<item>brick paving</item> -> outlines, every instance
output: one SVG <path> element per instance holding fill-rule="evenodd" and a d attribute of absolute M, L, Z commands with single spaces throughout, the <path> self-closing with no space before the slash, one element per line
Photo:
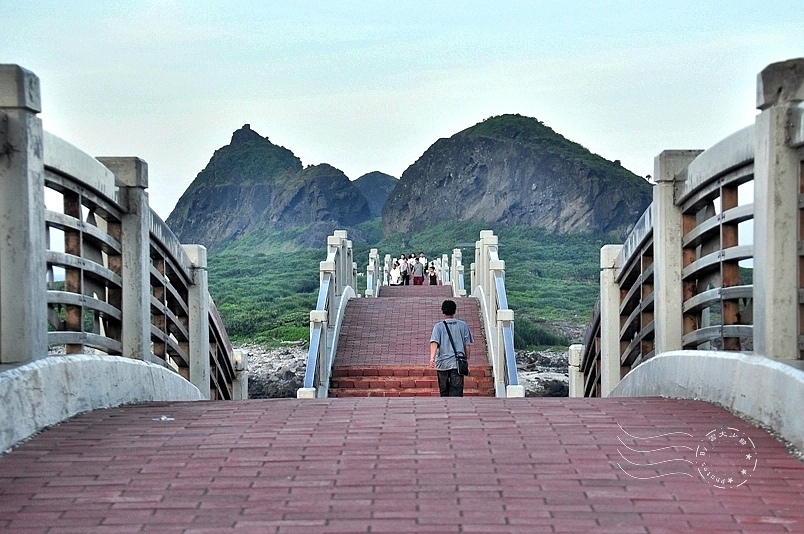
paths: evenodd
<path fill-rule="evenodd" d="M 443 300 L 452 296 L 450 286 L 382 286 L 379 299 L 352 299 L 348 302 L 340 336 L 335 364 L 343 366 L 400 365 L 427 365 L 429 361 L 429 340 L 434 324 L 444 318 L 439 309 Z M 454 298 L 458 307 L 455 318 L 466 321 L 475 339 L 471 356 L 477 363 L 488 363 L 485 337 L 480 318 L 479 304 L 476 298 Z"/>
<path fill-rule="evenodd" d="M 362 398 L 305 400 L 283 399 L 230 402 L 159 403 L 93 411 L 49 429 L 0 458 L 0 531 L 35 534 L 158 532 L 162 533 L 427 532 L 804 532 L 804 466 L 767 434 L 719 408 L 699 401 L 640 398 L 622 399 Z M 705 468 L 733 482 L 705 481 L 697 470 Z"/>
<path fill-rule="evenodd" d="M 333 377 L 330 387 L 330 396 L 429 396 L 438 394 L 436 371 L 429 368 L 429 340 L 434 325 L 444 318 L 439 308 L 444 299 L 452 298 L 450 286 L 382 286 L 379 299 L 353 299 L 348 302 L 343 322 L 333 369 Z M 474 298 L 454 298 L 458 307 L 455 317 L 466 321 L 474 336 L 470 362 L 471 374 L 465 381 L 464 395 L 494 396 L 492 372 L 489 360 L 485 335 L 481 320 L 479 302 Z"/>

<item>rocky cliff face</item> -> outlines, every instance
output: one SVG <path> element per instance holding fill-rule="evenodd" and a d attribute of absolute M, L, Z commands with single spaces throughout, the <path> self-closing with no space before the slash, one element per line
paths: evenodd
<path fill-rule="evenodd" d="M 366 199 L 370 208 L 372 217 L 380 217 L 382 214 L 382 209 L 388 197 L 397 184 L 399 180 L 393 176 L 380 172 L 375 171 L 364 175 L 354 181 L 354 183 Z"/>
<path fill-rule="evenodd" d="M 212 250 L 227 242 L 259 229 L 282 229 L 303 227 L 307 229 L 297 241 L 300 246 L 321 246 L 335 229 L 348 229 L 370 218 L 371 212 L 367 201 L 357 188 L 340 170 L 325 164 L 303 168 L 301 162 L 291 151 L 273 144 L 246 125 L 233 134 L 230 144 L 216 151 L 206 168 L 201 171 L 179 200 L 167 222 L 182 242 L 202 244 Z"/>
<path fill-rule="evenodd" d="M 516 115 L 506 115 L 491 118 L 447 139 L 440 139 L 404 172 L 397 186 L 390 195 L 383 209 L 383 233 L 408 232 L 422 224 L 433 224 L 447 220 L 478 220 L 497 226 L 527 225 L 541 227 L 560 233 L 581 232 L 611 233 L 623 237 L 651 202 L 651 185 L 615 162 L 608 161 L 567 140 L 537 120 Z"/>

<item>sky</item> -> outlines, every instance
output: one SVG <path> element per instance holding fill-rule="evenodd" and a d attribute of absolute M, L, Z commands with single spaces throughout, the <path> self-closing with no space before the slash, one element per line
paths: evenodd
<path fill-rule="evenodd" d="M 462 2 L 313 0 L 210 1 L 0 0 L 0 63 L 19 64 L 40 77 L 44 128 L 94 156 L 137 156 L 148 162 L 150 206 L 164 219 L 213 154 L 244 124 L 295 153 L 305 165 L 330 163 L 352 179 L 376 170 L 398 177 L 439 138 L 448 137 L 491 116 L 514 113 L 536 118 L 566 137 L 642 176 L 653 174 L 653 158 L 665 149 L 704 149 L 755 120 L 756 75 L 768 64 L 804 55 L 804 3 L 799 1 L 675 1 L 467 0 Z"/>

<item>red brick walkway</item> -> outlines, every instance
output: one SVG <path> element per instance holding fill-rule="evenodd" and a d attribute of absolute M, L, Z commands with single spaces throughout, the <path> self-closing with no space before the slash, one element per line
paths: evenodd
<path fill-rule="evenodd" d="M 361 399 L 275 400 L 232 402 L 162 403 L 95 411 L 51 428 L 0 459 L 0 531 L 27 533 L 157 532 L 170 533 L 414 532 L 799 532 L 804 532 L 804 465 L 785 453 L 785 448 L 766 434 L 721 409 L 702 402 L 658 399 L 625 399 L 365 398 Z M 711 471 L 733 478 L 727 489 L 719 489 L 696 472 L 705 460 Z M 645 437 L 675 433 L 646 442 L 627 436 Z M 653 467 L 633 467 L 623 457 L 635 463 L 655 463 Z M 640 450 L 657 449 L 651 453 L 634 453 L 625 446 Z"/>
<path fill-rule="evenodd" d="M 433 326 L 444 317 L 439 309 L 444 299 L 451 298 L 451 288 L 447 286 L 404 286 L 400 287 L 382 286 L 379 299 L 353 299 L 348 302 L 338 344 L 329 396 L 426 396 L 438 394 L 437 376 L 435 370 L 429 368 L 429 342 Z M 455 298 L 458 310 L 455 317 L 467 322 L 474 337 L 470 361 L 471 375 L 466 379 L 464 395 L 494 396 L 492 371 L 488 355 L 486 339 L 481 320 L 479 302 L 474 298 Z"/>
<path fill-rule="evenodd" d="M 440 309 L 443 300 L 452 296 L 450 286 L 403 286 L 399 287 L 383 286 L 379 299 L 352 299 L 348 303 L 339 341 L 335 365 L 343 366 L 412 365 L 427 365 L 429 361 L 429 340 L 434 324 L 443 319 Z M 459 307 L 455 317 L 467 322 L 476 341 L 473 347 L 473 358 L 478 363 L 489 364 L 477 298 L 453 298 Z"/>

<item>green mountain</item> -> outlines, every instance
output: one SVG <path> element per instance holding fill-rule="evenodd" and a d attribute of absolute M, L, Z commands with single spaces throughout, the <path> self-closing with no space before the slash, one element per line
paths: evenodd
<path fill-rule="evenodd" d="M 383 212 L 383 235 L 410 232 L 413 228 L 438 223 L 445 220 L 482 221 L 494 228 L 520 226 L 532 226 L 563 234 L 582 232 L 608 234 L 623 238 L 652 200 L 651 184 L 621 166 L 618 161 L 608 161 L 560 135 L 536 119 L 517 115 L 503 115 L 490 118 L 447 139 L 438 140 L 402 174 L 399 183 L 387 200 Z"/>
<path fill-rule="evenodd" d="M 372 217 L 367 199 L 342 171 L 326 164 L 303 167 L 301 162 L 290 150 L 276 145 L 252 130 L 248 124 L 234 132 L 230 143 L 216 151 L 208 164 L 198 175 L 179 200 L 167 222 L 182 242 L 202 244 L 212 251 L 258 231 L 289 231 L 295 235 L 294 241 L 297 247 L 313 247 L 321 243 L 336 229 L 351 229 L 356 236 L 360 234 L 356 227 Z"/>

